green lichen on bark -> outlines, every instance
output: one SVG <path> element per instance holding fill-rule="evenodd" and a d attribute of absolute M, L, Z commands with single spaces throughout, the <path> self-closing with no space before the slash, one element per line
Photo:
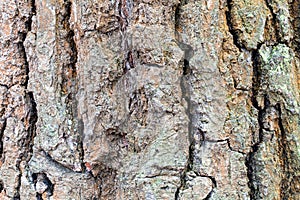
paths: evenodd
<path fill-rule="evenodd" d="M 293 112 L 298 113 L 297 93 L 294 81 L 296 77 L 293 73 L 294 65 L 294 58 L 295 56 L 293 52 L 289 47 L 284 44 L 279 44 L 275 46 L 270 46 L 264 45 L 259 49 L 259 53 L 261 58 L 261 76 L 260 80 L 261 92 L 261 98 L 264 94 L 268 93 L 270 97 L 271 103 L 274 103 L 284 101 L 286 108 Z"/>

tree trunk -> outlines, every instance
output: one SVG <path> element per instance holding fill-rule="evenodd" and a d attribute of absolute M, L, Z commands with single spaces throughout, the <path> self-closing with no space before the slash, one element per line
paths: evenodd
<path fill-rule="evenodd" d="M 295 200 L 300 199 L 300 120 L 299 115 L 300 61 L 300 2 L 295 0 L 159 0 L 39 0 L 0 0 L 0 53 L 0 199 L 76 200 L 83 199 L 126 200 L 145 199 L 149 200 L 160 199 L 190 200 L 207 199 L 222 200 L 245 199 Z"/>

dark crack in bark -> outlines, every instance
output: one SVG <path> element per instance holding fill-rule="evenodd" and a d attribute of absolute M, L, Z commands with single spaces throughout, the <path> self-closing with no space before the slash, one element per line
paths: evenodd
<path fill-rule="evenodd" d="M 267 107 L 262 108 L 264 109 L 259 109 L 258 115 L 259 133 L 259 138 L 257 142 L 253 144 L 251 148 L 251 152 L 247 155 L 245 164 L 247 168 L 247 172 L 248 180 L 249 180 L 248 185 L 250 190 L 250 194 L 249 195 L 251 199 L 258 199 L 259 197 L 259 189 L 256 187 L 255 182 L 257 182 L 256 177 L 255 179 L 256 173 L 256 172 L 254 160 L 255 155 L 259 150 L 259 148 L 261 144 L 263 141 L 263 124 L 262 120 L 263 116 L 264 115 L 267 108 Z M 265 102 L 267 101 L 267 97 L 265 97 Z"/>
<path fill-rule="evenodd" d="M 300 1 L 294 0 L 289 4 L 289 8 L 291 16 L 291 23 L 293 27 L 294 35 L 292 42 L 293 48 L 296 53 L 296 55 L 299 59 L 300 57 L 300 25 L 299 27 L 300 21 Z"/>
<path fill-rule="evenodd" d="M 278 112 L 279 116 L 279 120 L 278 123 L 280 131 L 278 138 L 279 154 L 282 160 L 281 165 L 281 169 L 282 167 L 284 178 L 283 176 L 281 182 L 280 199 L 288 199 L 292 196 L 290 196 L 291 185 L 293 184 L 291 181 L 291 177 L 292 179 L 290 172 L 291 172 L 290 167 L 289 160 L 291 157 L 287 140 L 286 132 L 284 128 L 282 116 L 282 109 L 280 104 L 278 103 L 275 107 Z"/>
<path fill-rule="evenodd" d="M 189 148 L 189 154 L 186 166 L 181 176 L 181 184 L 179 188 L 177 190 L 175 194 L 175 200 L 178 200 L 180 191 L 182 189 L 185 187 L 186 181 L 187 172 L 192 171 L 193 169 L 194 147 L 195 143 L 193 132 L 193 116 L 191 112 L 192 107 L 192 103 L 190 97 L 190 90 L 189 86 L 190 86 L 188 75 L 186 75 L 184 70 L 183 69 L 183 74 L 181 78 L 180 84 L 183 97 L 183 98 L 187 103 L 187 108 L 185 109 L 186 115 L 187 115 L 189 120 L 188 124 L 188 128 Z"/>
<path fill-rule="evenodd" d="M 269 0 L 265 0 L 266 5 L 272 16 L 272 25 L 274 28 L 276 40 L 278 43 L 280 40 L 279 31 L 279 27 L 277 25 L 276 20 L 276 18 L 277 20 L 276 15 L 271 5 L 270 4 Z"/>
<path fill-rule="evenodd" d="M 258 176 L 259 170 L 257 166 L 257 162 L 261 162 L 254 156 L 261 151 L 260 146 L 263 143 L 271 142 L 266 138 L 265 139 L 264 132 L 270 131 L 264 124 L 264 119 L 268 113 L 268 109 L 275 109 L 278 115 L 278 121 L 272 122 L 277 124 L 279 128 L 274 133 L 271 137 L 271 141 L 275 136 L 277 144 L 272 144 L 278 147 L 277 153 L 280 160 L 280 168 L 281 172 L 280 174 L 281 178 L 280 187 L 280 199 L 288 199 L 292 197 L 293 173 L 292 165 L 290 159 L 292 158 L 291 153 L 283 120 L 282 115 L 282 107 L 281 103 L 271 104 L 269 95 L 275 95 L 268 91 L 262 90 L 262 80 L 263 78 L 261 66 L 262 64 L 260 60 L 259 50 L 262 44 L 259 44 L 257 50 L 252 51 L 253 74 L 252 97 L 252 103 L 254 107 L 258 110 L 258 116 L 257 120 L 259 125 L 259 137 L 257 141 L 253 143 L 251 151 L 247 156 L 246 160 L 247 174 L 249 180 L 248 184 L 250 189 L 250 195 L 249 193 L 251 199 L 261 199 L 261 194 L 265 193 L 257 184 L 262 182 L 261 177 Z M 264 102 L 260 105 L 257 101 L 259 95 L 263 95 Z M 273 46 L 277 44 L 271 45 Z"/>
<path fill-rule="evenodd" d="M 38 117 L 37 114 L 36 104 L 33 96 L 33 92 L 27 91 L 29 78 L 29 65 L 26 52 L 24 43 L 28 33 L 31 29 L 32 23 L 32 19 L 36 12 L 35 2 L 36 1 L 32 0 L 29 2 L 30 10 L 25 22 L 24 21 L 25 27 L 25 32 L 19 32 L 18 34 L 20 38 L 20 42 L 18 44 L 18 49 L 20 54 L 24 61 L 23 65 L 25 73 L 25 80 L 20 84 L 25 88 L 24 97 L 24 103 L 25 115 L 22 120 L 24 124 L 24 130 L 25 134 L 24 135 L 19 142 L 19 146 L 22 147 L 21 151 L 17 160 L 15 166 L 19 173 L 17 176 L 17 183 L 15 187 L 15 191 L 13 199 L 17 200 L 20 199 L 20 192 L 22 172 L 20 165 L 21 165 L 21 162 L 25 161 L 25 166 L 27 166 L 29 161 L 32 156 L 32 149 L 34 140 L 36 133 L 36 126 L 35 126 Z M 16 2 L 18 13 L 19 16 L 20 12 L 18 7 L 18 3 Z"/>
<path fill-rule="evenodd" d="M 26 92 L 25 97 L 25 112 L 24 123 L 25 131 L 24 129 L 25 134 L 24 135 L 19 142 L 19 146 L 22 147 L 18 158 L 16 162 L 16 167 L 19 171 L 20 172 L 18 176 L 17 192 L 14 196 L 15 199 L 20 199 L 20 195 L 19 193 L 21 185 L 22 170 L 21 169 L 21 162 L 25 162 L 25 167 L 27 167 L 28 163 L 31 158 L 33 154 L 33 151 L 34 139 L 36 135 L 36 124 L 38 117 L 36 105 L 32 92 Z"/>
<path fill-rule="evenodd" d="M 217 188 L 217 183 L 214 177 L 210 176 L 202 176 L 200 177 L 205 177 L 210 179 L 212 181 L 213 185 L 212 189 L 209 193 L 203 200 L 209 200 L 212 196 L 214 192 L 215 188 Z"/>
<path fill-rule="evenodd" d="M 56 59 L 58 64 L 61 71 L 62 81 L 60 87 L 61 94 L 66 97 L 65 103 L 67 115 L 69 120 L 72 120 L 72 125 L 67 127 L 69 128 L 71 134 L 75 135 L 77 143 L 76 150 L 78 153 L 78 158 L 76 157 L 75 159 L 79 160 L 80 164 L 81 171 L 84 172 L 85 170 L 84 160 L 83 139 L 83 129 L 84 125 L 82 120 L 78 118 L 78 110 L 77 112 L 78 102 L 76 96 L 78 89 L 77 72 L 76 63 L 77 65 L 78 53 L 76 43 L 74 37 L 75 37 L 75 33 L 70 24 L 70 21 L 72 9 L 72 1 L 68 0 L 63 2 L 62 7 L 56 10 L 56 15 L 58 23 L 56 31 L 58 36 L 68 45 L 63 44 L 65 43 L 57 43 L 57 53 L 61 55 Z M 67 134 L 66 137 L 70 137 Z"/>
<path fill-rule="evenodd" d="M 25 22 L 25 26 L 26 30 L 25 31 L 27 32 L 19 32 L 19 34 L 21 37 L 21 42 L 18 44 L 20 53 L 21 53 L 24 58 L 24 64 L 26 76 L 24 84 L 25 89 L 27 89 L 28 85 L 29 77 L 29 65 L 27 57 L 24 43 L 27 36 L 27 33 L 31 31 L 32 27 L 32 17 L 36 15 L 36 11 L 35 0 L 30 0 L 30 11 L 29 16 Z M 17 2 L 16 5 L 18 5 Z"/>
<path fill-rule="evenodd" d="M 182 0 L 177 6 L 175 10 L 175 35 L 176 43 L 180 49 L 185 53 L 179 64 L 182 69 L 182 75 L 180 81 L 180 85 L 182 93 L 182 98 L 187 102 L 187 107 L 185 111 L 189 121 L 188 124 L 188 128 L 189 150 L 189 154 L 186 166 L 181 175 L 181 181 L 180 185 L 175 193 L 175 200 L 180 199 L 180 191 L 186 187 L 187 175 L 188 171 L 193 171 L 193 164 L 195 144 L 194 134 L 193 121 L 193 105 L 191 99 L 191 92 L 190 77 L 193 72 L 192 71 L 189 64 L 190 59 L 193 57 L 194 53 L 193 47 L 183 41 L 178 30 L 180 29 L 181 17 L 181 11 L 182 13 L 181 7 L 189 2 L 185 0 Z"/>
<path fill-rule="evenodd" d="M 227 28 L 228 26 L 229 32 L 232 36 L 233 42 L 236 47 L 241 51 L 243 50 L 241 49 L 246 49 L 244 45 L 243 47 L 243 44 L 239 44 L 241 43 L 238 41 L 238 33 L 237 31 L 239 30 L 234 30 L 231 19 L 232 19 L 231 15 L 232 5 L 232 0 L 227 0 L 227 11 L 225 12 L 226 18 Z"/>
<path fill-rule="evenodd" d="M 6 119 L 2 119 L 4 120 L 1 120 L 0 125 L 1 129 L 0 130 L 0 161 L 4 162 L 3 161 L 3 157 L 2 159 L 3 153 L 3 139 L 4 133 L 6 126 Z"/>
<path fill-rule="evenodd" d="M 32 178 L 36 192 L 36 196 L 37 200 L 44 200 L 43 198 L 43 194 L 46 193 L 47 200 L 48 199 L 53 195 L 54 189 L 54 185 L 47 176 L 47 174 L 45 173 L 33 173 L 32 176 Z"/>
<path fill-rule="evenodd" d="M 0 194 L 4 188 L 4 184 L 2 180 L 0 180 Z"/>
<path fill-rule="evenodd" d="M 259 197 L 258 191 L 255 185 L 255 167 L 253 163 L 254 157 L 258 150 L 260 145 L 263 141 L 263 116 L 269 104 L 269 101 L 267 96 L 264 97 L 264 103 L 265 107 L 263 108 L 260 107 L 257 101 L 257 95 L 258 95 L 261 82 L 261 72 L 260 67 L 259 54 L 258 50 L 253 50 L 252 53 L 253 76 L 252 81 L 252 96 L 251 98 L 252 104 L 258 111 L 258 115 L 257 119 L 259 127 L 259 136 L 258 141 L 253 140 L 254 144 L 251 147 L 251 151 L 247 154 L 245 164 L 247 168 L 248 186 L 250 190 L 250 194 L 249 195 L 251 199 L 257 199 L 257 197 Z M 252 134 L 255 135 L 254 131 Z M 259 48 L 257 49 L 260 49 L 260 45 Z"/>
<path fill-rule="evenodd" d="M 30 155 L 27 156 L 26 160 L 29 161 L 32 155 L 33 151 L 33 145 L 34 139 L 36 135 L 36 123 L 38 119 L 38 114 L 37 107 L 33 94 L 33 92 L 27 92 L 26 96 L 25 97 L 25 106 L 26 110 L 25 125 L 27 133 L 27 137 L 26 140 L 30 139 L 29 140 L 29 142 L 25 143 L 27 142 L 22 143 L 22 147 L 26 146 L 24 147 L 29 150 Z"/>

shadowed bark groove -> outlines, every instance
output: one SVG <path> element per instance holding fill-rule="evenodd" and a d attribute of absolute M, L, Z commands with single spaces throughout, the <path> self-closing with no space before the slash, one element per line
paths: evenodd
<path fill-rule="evenodd" d="M 251 199 L 255 199 L 259 198 L 258 192 L 256 187 L 254 183 L 255 182 L 255 178 L 254 177 L 256 172 L 255 171 L 253 161 L 255 153 L 259 150 L 259 146 L 262 142 L 263 133 L 262 132 L 263 130 L 262 117 L 265 111 L 266 107 L 262 108 L 259 107 L 256 97 L 258 94 L 259 86 L 260 88 L 261 73 L 259 69 L 259 57 L 258 50 L 254 50 L 256 51 L 252 51 L 253 75 L 254 74 L 252 81 L 252 94 L 251 100 L 253 105 L 258 111 L 258 116 L 257 120 L 259 125 L 259 136 L 258 141 L 250 148 L 252 148 L 251 152 L 247 155 L 246 161 L 245 163 L 247 167 L 247 175 L 249 180 L 248 184 L 250 189 L 250 194 L 249 194 Z M 266 105 L 269 105 L 268 100 L 266 96 L 264 100 Z"/>
<path fill-rule="evenodd" d="M 300 26 L 299 28 L 300 20 L 300 2 L 295 0 L 289 3 L 289 7 L 291 18 L 291 20 L 290 18 L 293 27 L 294 33 L 293 39 L 292 42 L 293 49 L 294 49 L 298 58 L 300 57 Z"/>
<path fill-rule="evenodd" d="M 3 139 L 4 133 L 6 126 L 6 119 L 2 120 L 1 119 L 1 123 L 0 138 L 0 157 L 2 163 L 4 161 L 2 161 L 3 159 Z"/>
<path fill-rule="evenodd" d="M 18 182 L 15 187 L 16 191 L 13 197 L 14 200 L 20 199 L 21 178 L 23 173 L 21 167 L 21 163 L 24 162 L 26 167 L 32 155 L 33 149 L 33 144 L 36 133 L 36 129 L 35 125 L 37 121 L 38 115 L 36 107 L 36 104 L 34 99 L 33 92 L 27 90 L 29 78 L 29 65 L 24 44 L 28 32 L 31 31 L 32 25 L 32 19 L 36 12 L 35 1 L 31 0 L 29 3 L 29 12 L 25 22 L 24 23 L 25 28 L 24 32 L 19 32 L 19 36 L 21 41 L 18 44 L 18 49 L 20 54 L 23 58 L 24 62 L 23 66 L 25 69 L 25 80 L 23 84 L 20 84 L 25 88 L 24 105 L 24 118 L 21 120 L 24 124 L 24 134 L 22 138 L 17 142 L 21 149 L 19 156 L 16 162 L 16 168 L 19 172 L 17 179 Z M 16 2 L 18 12 L 19 16 L 21 11 L 20 11 Z M 20 17 L 22 20 L 21 16 Z"/>
<path fill-rule="evenodd" d="M 192 72 L 189 66 L 189 61 L 194 54 L 192 46 L 188 44 L 183 43 L 179 32 L 178 31 L 181 27 L 180 28 L 181 7 L 187 4 L 187 1 L 183 0 L 178 4 L 175 10 L 175 28 L 174 33 L 175 31 L 176 42 L 179 47 L 184 53 L 184 55 L 179 64 L 182 69 L 182 75 L 180 81 L 181 90 L 183 99 L 186 101 L 187 105 L 185 112 L 188 117 L 189 121 L 188 128 L 188 136 L 190 145 L 189 146 L 189 156 L 187 162 L 186 167 L 182 173 L 180 187 L 178 187 L 175 196 L 175 200 L 179 200 L 180 191 L 186 187 L 187 176 L 186 178 L 188 172 L 193 170 L 194 147 L 194 135 L 193 118 L 192 111 L 193 107 L 192 103 L 190 99 L 190 92 L 191 92 L 189 76 L 192 76 Z"/>
<path fill-rule="evenodd" d="M 290 193 L 291 189 L 291 185 L 293 184 L 291 177 L 290 171 L 292 171 L 292 170 L 289 163 L 291 158 L 292 158 L 290 154 L 290 150 L 287 138 L 285 129 L 283 125 L 282 112 L 281 106 L 279 103 L 274 107 L 277 109 L 279 117 L 278 122 L 280 132 L 278 136 L 278 140 L 279 152 L 281 159 L 282 157 L 282 161 L 281 165 L 284 176 L 281 181 L 281 185 L 280 198 L 283 199 L 288 199 L 291 197 Z"/>
<path fill-rule="evenodd" d="M 238 42 L 238 31 L 240 30 L 234 30 L 231 20 L 232 1 L 233 0 L 227 0 L 226 5 L 227 3 L 227 10 L 225 11 L 226 17 L 226 21 L 230 34 L 232 35 L 233 41 L 236 47 L 238 47 L 240 51 L 246 48 L 243 45 Z"/>

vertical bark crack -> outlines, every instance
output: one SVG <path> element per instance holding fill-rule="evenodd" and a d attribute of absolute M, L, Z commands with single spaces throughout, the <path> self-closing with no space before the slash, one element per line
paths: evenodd
<path fill-rule="evenodd" d="M 247 155 L 245 163 L 247 169 L 248 185 L 250 190 L 250 194 L 249 195 L 251 199 L 257 199 L 259 196 L 258 191 L 255 185 L 255 165 L 253 162 L 255 154 L 258 152 L 260 144 L 263 142 L 263 116 L 269 104 L 269 101 L 267 96 L 264 97 L 264 103 L 265 107 L 263 108 L 262 108 L 258 105 L 257 98 L 258 93 L 261 82 L 261 72 L 259 68 L 260 63 L 259 60 L 259 54 L 258 50 L 260 49 L 260 45 L 257 50 L 253 50 L 252 53 L 253 76 L 252 83 L 252 96 L 251 98 L 253 106 L 258 110 L 258 115 L 257 119 L 259 127 L 259 137 L 257 142 L 253 144 L 251 148 L 251 152 Z"/>
<path fill-rule="evenodd" d="M 57 54 L 60 54 L 57 58 L 59 69 L 62 71 L 61 76 L 61 83 L 60 87 L 61 95 L 66 96 L 65 102 L 67 119 L 72 121 L 71 125 L 67 125 L 71 135 L 65 135 L 65 137 L 76 137 L 73 139 L 77 141 L 76 150 L 75 160 L 80 163 L 75 166 L 75 171 L 85 172 L 85 166 L 83 162 L 84 158 L 83 141 L 83 129 L 84 125 L 82 120 L 78 118 L 78 110 L 77 112 L 78 102 L 76 96 L 78 89 L 77 72 L 77 68 L 76 66 L 78 58 L 78 52 L 76 43 L 74 37 L 75 37 L 75 33 L 70 23 L 72 11 L 72 1 L 68 0 L 63 2 L 61 6 L 63 8 L 57 8 L 56 12 L 57 22 L 57 26 L 56 33 L 60 40 L 64 40 L 68 44 L 67 46 L 62 43 L 57 43 Z"/>
<path fill-rule="evenodd" d="M 4 132 L 6 128 L 6 119 L 2 119 L 4 120 L 1 120 L 0 125 L 1 123 L 0 136 L 0 161 L 4 160 L 3 159 L 2 157 L 3 155 L 3 138 Z"/>
<path fill-rule="evenodd" d="M 283 172 L 284 176 L 281 181 L 281 184 L 280 199 L 289 199 L 290 195 L 291 183 L 292 185 L 291 180 L 290 167 L 289 160 L 291 157 L 288 145 L 286 133 L 284 128 L 282 116 L 282 112 L 281 105 L 278 103 L 275 107 L 277 110 L 279 115 L 279 119 L 278 123 L 280 131 L 280 136 L 279 134 L 278 139 L 279 153 L 282 160 L 281 165 Z"/>
<path fill-rule="evenodd" d="M 189 63 L 190 59 L 194 56 L 194 50 L 192 46 L 184 42 L 181 37 L 179 30 L 181 29 L 181 18 L 182 6 L 186 5 L 189 2 L 186 0 L 182 0 L 177 6 L 175 10 L 175 36 L 176 42 L 178 46 L 184 53 L 183 57 L 179 63 L 182 68 L 182 74 L 180 84 L 183 99 L 187 102 L 187 107 L 185 111 L 189 121 L 188 124 L 188 128 L 189 150 L 189 154 L 185 169 L 183 171 L 181 177 L 181 182 L 175 193 L 175 200 L 180 200 L 180 191 L 186 188 L 187 177 L 187 173 L 193 170 L 193 166 L 195 150 L 195 141 L 194 134 L 193 113 L 194 108 L 193 103 L 191 99 L 191 86 L 190 77 L 193 73 L 190 67 Z M 214 189 L 217 186 L 215 178 L 210 176 L 205 176 L 195 172 L 198 176 L 209 178 L 213 182 L 213 187 L 212 189 L 205 199 L 209 199 L 213 193 Z M 204 135 L 203 138 L 204 140 Z"/>
<path fill-rule="evenodd" d="M 186 115 L 187 115 L 189 120 L 188 125 L 189 150 L 189 154 L 186 166 L 181 176 L 181 182 L 175 194 L 175 200 L 176 200 L 180 199 L 179 194 L 180 196 L 180 190 L 184 188 L 186 184 L 186 180 L 187 172 L 191 171 L 193 167 L 194 140 L 193 131 L 193 126 L 192 121 L 193 119 L 191 111 L 192 107 L 192 103 L 190 97 L 190 85 L 189 78 L 188 76 L 192 73 L 189 66 L 189 61 L 190 59 L 193 55 L 193 51 L 192 47 L 188 44 L 184 43 L 180 37 L 180 33 L 178 31 L 180 27 L 181 7 L 188 3 L 184 0 L 180 2 L 176 8 L 175 13 L 175 36 L 176 42 L 179 47 L 183 52 L 184 50 L 184 56 L 180 62 L 179 64 L 183 69 L 183 74 L 181 78 L 180 83 L 182 94 L 183 99 L 187 102 L 187 108 L 185 109 Z"/>
<path fill-rule="evenodd" d="M 20 192 L 22 172 L 21 167 L 21 162 L 24 161 L 26 162 L 25 165 L 26 166 L 32 155 L 32 150 L 34 138 L 36 134 L 35 129 L 36 131 L 35 125 L 37 121 L 37 113 L 36 104 L 33 96 L 33 92 L 27 91 L 29 78 L 29 65 L 27 57 L 24 43 L 28 32 L 31 31 L 32 19 L 36 12 L 35 1 L 31 0 L 29 4 L 30 8 L 29 15 L 26 19 L 25 24 L 25 32 L 19 32 L 20 41 L 18 44 L 19 53 L 20 53 L 24 60 L 25 81 L 20 84 L 25 88 L 24 99 L 24 103 L 25 115 L 23 121 L 25 129 L 24 128 L 25 135 L 21 139 L 20 143 L 22 148 L 18 158 L 16 161 L 16 167 L 19 172 L 15 189 L 15 193 L 13 199 L 20 199 Z M 16 2 L 18 13 L 19 15 L 20 13 L 18 6 L 18 3 Z"/>
<path fill-rule="evenodd" d="M 232 0 L 227 0 L 227 9 L 229 9 L 225 12 L 227 25 L 229 32 L 232 36 L 234 45 L 241 51 L 241 50 L 245 48 L 242 44 L 239 43 L 238 39 L 238 35 L 237 30 L 234 30 L 231 19 L 232 19 L 231 15 L 232 5 Z"/>
<path fill-rule="evenodd" d="M 24 86 L 26 90 L 28 86 L 29 76 L 29 65 L 25 49 L 24 42 L 27 36 L 27 33 L 31 31 L 32 27 L 32 19 L 35 14 L 36 16 L 36 11 L 35 0 L 30 0 L 30 11 L 29 16 L 25 22 L 25 28 L 26 28 L 25 32 L 19 32 L 20 38 L 21 41 L 19 42 L 18 47 L 19 45 L 19 50 L 24 59 L 24 64 L 26 77 L 23 86 Z M 18 5 L 17 1 L 16 4 L 17 5 Z M 18 12 L 19 14 L 19 11 Z"/>
<path fill-rule="evenodd" d="M 212 181 L 213 185 L 212 189 L 209 193 L 203 200 L 209 200 L 212 196 L 212 195 L 214 192 L 215 188 L 217 188 L 217 183 L 214 177 L 210 176 L 201 176 L 204 177 L 208 178 Z"/>
<path fill-rule="evenodd" d="M 300 55 L 300 25 L 299 27 L 300 21 L 300 2 L 296 0 L 293 0 L 291 3 L 290 1 L 289 8 L 291 16 L 291 21 L 293 28 L 294 32 L 294 36 L 292 42 L 294 51 L 296 52 L 296 55 L 299 59 Z"/>
<path fill-rule="evenodd" d="M 77 123 L 73 123 L 76 124 L 71 128 L 74 130 L 76 129 L 78 133 L 78 139 L 77 137 L 78 142 L 78 146 L 77 149 L 79 152 L 79 160 L 81 161 L 81 165 L 82 171 L 83 173 L 85 170 L 85 166 L 83 161 L 84 159 L 83 138 L 84 131 L 83 133 L 84 125 L 82 119 L 78 119 L 78 112 L 77 108 L 78 106 L 78 102 L 76 98 L 77 90 L 78 92 L 77 74 L 77 70 L 76 66 L 78 59 L 78 52 L 76 44 L 74 37 L 75 37 L 75 33 L 73 29 L 71 28 L 70 23 L 71 11 L 72 2 L 68 2 L 67 7 L 66 28 L 69 29 L 69 33 L 68 38 L 70 45 L 72 53 L 70 65 L 70 67 L 72 70 L 72 76 L 71 97 L 71 102 L 69 108 L 71 111 L 72 115 L 72 119 L 75 119 Z"/>
<path fill-rule="evenodd" d="M 270 103 L 269 96 L 270 95 L 269 91 L 262 91 L 261 87 L 263 78 L 262 73 L 262 69 L 260 69 L 261 63 L 259 59 L 260 56 L 258 52 L 261 46 L 260 44 L 258 49 L 252 52 L 253 71 L 254 77 L 253 76 L 252 95 L 252 103 L 254 107 L 258 110 L 258 116 L 257 120 L 259 125 L 259 136 L 258 140 L 252 146 L 251 152 L 247 156 L 245 164 L 247 168 L 247 175 L 249 180 L 248 185 L 250 189 L 250 194 L 251 199 L 261 199 L 261 194 L 265 193 L 259 185 L 262 181 L 259 175 L 259 169 L 257 166 L 257 162 L 261 162 L 255 156 L 262 151 L 263 151 L 260 147 L 262 143 L 267 143 L 271 139 L 266 139 L 265 133 L 270 131 L 265 124 L 265 118 L 271 108 L 277 110 L 278 114 L 278 122 L 273 121 L 273 123 L 278 123 L 279 130 L 275 131 L 275 135 L 277 140 L 277 144 L 272 145 L 277 146 L 278 150 L 278 156 L 280 160 L 282 179 L 281 177 L 280 194 L 280 199 L 287 199 L 290 197 L 289 193 L 291 186 L 291 180 L 290 167 L 289 160 L 291 157 L 287 141 L 287 138 L 283 123 L 281 106 L 278 102 L 276 105 Z M 258 95 L 262 96 L 261 92 L 263 92 L 263 97 L 264 103 L 260 105 L 257 101 Z M 269 136 L 272 138 L 275 136 Z"/>
<path fill-rule="evenodd" d="M 271 5 L 270 4 L 269 0 L 265 0 L 266 5 L 270 12 L 272 16 L 272 26 L 274 27 L 276 40 L 278 42 L 280 41 L 279 30 L 279 28 L 276 23 L 276 15 Z"/>

